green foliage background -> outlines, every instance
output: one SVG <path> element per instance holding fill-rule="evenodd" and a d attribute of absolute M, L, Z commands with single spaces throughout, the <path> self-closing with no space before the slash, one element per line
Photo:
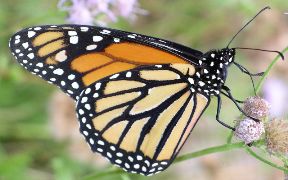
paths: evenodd
<path fill-rule="evenodd" d="M 67 143 L 56 142 L 48 129 L 48 116 L 47 108 L 50 96 L 56 88 L 33 76 L 21 68 L 12 57 L 8 48 L 8 41 L 11 35 L 24 27 L 45 24 L 65 24 L 66 13 L 58 10 L 56 0 L 14 0 L 8 1 L 0 0 L 0 7 L 0 179 L 64 179 L 80 179 L 87 175 L 103 171 L 88 164 L 78 162 L 67 154 Z M 133 26 L 122 19 L 111 27 L 113 27 L 150 35 L 176 41 L 198 50 L 205 51 L 211 49 L 224 47 L 237 30 L 260 9 L 268 4 L 264 1 L 204 0 L 200 1 L 174 0 L 142 0 L 141 6 L 149 11 L 148 16 L 140 17 Z M 267 16 L 263 15 L 235 40 L 232 45 L 251 47 L 261 47 L 265 41 L 270 40 L 279 26 L 271 22 L 267 23 Z M 231 68 L 227 84 L 232 88 L 234 96 L 240 99 L 248 96 L 252 91 L 248 76 L 244 77 L 237 69 Z M 276 13 L 282 13 L 288 10 L 288 1 L 275 0 L 268 2 Z M 252 71 L 256 71 L 255 64 L 248 54 L 238 53 L 237 61 L 247 66 Z M 239 113 L 233 108 L 228 111 L 223 110 L 222 116 L 230 125 Z M 147 179 L 136 175 L 128 175 L 126 176 L 110 176 L 105 179 Z M 171 176 L 171 172 L 167 171 L 150 179 L 174 179 L 177 175 Z M 214 101 L 204 115 L 214 118 L 216 106 Z M 219 125 L 216 131 L 222 138 L 230 132 Z M 264 29 L 260 33 L 257 29 Z M 229 102 L 224 100 L 224 104 Z"/>

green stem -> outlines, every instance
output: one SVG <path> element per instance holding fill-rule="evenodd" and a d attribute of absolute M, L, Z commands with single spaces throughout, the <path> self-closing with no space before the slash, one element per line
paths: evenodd
<path fill-rule="evenodd" d="M 273 167 L 283 171 L 286 173 L 288 173 L 288 169 L 284 167 L 280 166 L 277 165 L 271 162 L 270 161 L 263 158 L 258 155 L 252 150 L 248 147 L 245 148 L 245 149 L 250 155 L 263 162 Z"/>
<path fill-rule="evenodd" d="M 239 143 L 226 144 L 218 146 L 212 147 L 198 151 L 182 155 L 182 156 L 177 157 L 175 161 L 173 162 L 176 163 L 181 162 L 186 160 L 202 156 L 209 154 L 215 153 L 217 152 L 221 152 L 228 151 L 233 149 L 242 148 L 246 146 L 243 142 L 237 142 Z"/>
<path fill-rule="evenodd" d="M 259 82 L 256 87 L 256 93 L 258 94 L 264 82 L 264 81 L 267 77 L 269 73 L 276 63 L 281 57 L 280 55 L 277 55 L 274 59 L 270 64 L 264 73 L 264 74 L 261 78 Z M 288 52 L 288 47 L 284 48 L 281 52 L 282 54 L 286 53 L 287 50 Z"/>
<path fill-rule="evenodd" d="M 231 130 L 227 138 L 227 141 L 226 141 L 229 145 L 232 141 L 233 135 L 234 135 L 234 131 Z"/>

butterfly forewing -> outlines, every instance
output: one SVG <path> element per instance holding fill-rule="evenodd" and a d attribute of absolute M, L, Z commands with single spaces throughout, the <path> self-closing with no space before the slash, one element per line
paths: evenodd
<path fill-rule="evenodd" d="M 80 122 L 80 131 L 85 137 L 92 150 L 100 153 L 112 162 L 130 172 L 139 173 L 147 175 L 154 174 L 167 168 L 176 156 L 198 119 L 209 103 L 209 99 L 201 94 L 194 93 L 190 90 L 189 83 L 186 76 L 178 69 L 174 69 L 172 65 L 155 65 L 142 67 L 112 75 L 90 85 L 81 93 L 80 98 L 77 103 L 77 112 Z"/>
<path fill-rule="evenodd" d="M 21 65 L 33 73 L 58 86 L 65 92 L 75 99 L 85 87 L 107 76 L 144 65 L 150 65 L 167 63 L 175 63 L 188 64 L 188 55 L 181 54 L 179 48 L 187 48 L 178 44 L 137 34 L 132 34 L 127 32 L 97 27 L 73 25 L 62 25 L 60 26 L 42 26 L 25 29 L 15 34 L 10 40 L 9 45 L 13 54 Z M 192 49 L 190 54 L 199 55 L 202 53 Z"/>

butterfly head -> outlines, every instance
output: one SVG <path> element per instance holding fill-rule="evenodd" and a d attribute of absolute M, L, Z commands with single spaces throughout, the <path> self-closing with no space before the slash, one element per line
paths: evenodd
<path fill-rule="evenodd" d="M 234 61 L 235 54 L 235 50 L 234 48 L 228 49 L 230 48 L 224 48 L 220 50 L 212 50 L 204 54 L 200 61 L 199 62 L 200 68 L 198 69 L 198 73 L 195 75 L 199 78 L 200 86 L 203 85 L 200 89 L 202 91 L 207 93 L 207 95 L 217 95 L 225 83 L 227 75 L 227 69 Z"/>

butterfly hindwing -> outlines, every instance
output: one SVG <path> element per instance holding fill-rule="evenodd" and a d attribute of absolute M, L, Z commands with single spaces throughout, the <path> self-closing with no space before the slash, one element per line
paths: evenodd
<path fill-rule="evenodd" d="M 150 65 L 167 63 L 178 63 L 185 64 L 198 62 L 194 56 L 200 56 L 202 53 L 172 42 L 167 41 L 138 34 L 134 34 L 122 31 L 98 27 L 74 25 L 61 25 L 57 26 L 43 26 L 27 28 L 15 34 L 10 40 L 9 45 L 13 54 L 20 64 L 33 73 L 54 84 L 61 88 L 64 92 L 68 94 L 76 100 L 82 90 L 91 84 L 107 76 L 117 73 L 135 68 L 144 65 Z"/>
<path fill-rule="evenodd" d="M 194 74 L 193 67 L 184 65 L 169 65 L 146 66 L 115 74 L 100 80 L 90 85 L 84 90 L 83 90 L 77 103 L 77 112 L 80 123 L 80 130 L 93 151 L 98 152 L 109 159 L 113 163 L 132 173 L 139 173 L 147 175 L 154 174 L 167 168 L 176 156 L 199 118 L 210 102 L 209 98 L 200 94 L 191 91 L 189 82 L 186 77 L 187 73 Z"/>

